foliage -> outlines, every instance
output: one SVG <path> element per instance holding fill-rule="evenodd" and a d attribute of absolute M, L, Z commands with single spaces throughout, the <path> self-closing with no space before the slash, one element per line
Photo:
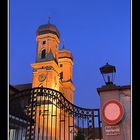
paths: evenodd
<path fill-rule="evenodd" d="M 77 135 L 76 135 L 74 140 L 85 140 L 85 138 L 83 134 L 79 132 L 78 131 Z"/>

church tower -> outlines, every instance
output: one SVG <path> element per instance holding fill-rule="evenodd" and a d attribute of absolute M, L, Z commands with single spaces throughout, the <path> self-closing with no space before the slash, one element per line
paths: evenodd
<path fill-rule="evenodd" d="M 71 102 L 73 103 L 73 99 L 74 93 L 75 88 L 72 82 L 72 77 L 73 61 L 73 57 L 71 53 L 63 47 L 63 49 L 59 50 L 60 36 L 60 34 L 56 26 L 50 23 L 50 19 L 49 18 L 48 24 L 41 25 L 37 30 L 36 35 L 36 45 L 37 43 L 36 50 L 36 62 L 32 64 L 33 71 L 32 76 L 32 87 L 42 87 L 54 89 L 59 91 L 63 93 L 66 98 Z"/>
<path fill-rule="evenodd" d="M 59 39 L 60 35 L 58 30 L 55 25 L 51 24 L 50 25 L 50 21 L 48 21 L 48 24 L 42 25 L 37 29 L 36 36 L 36 42 L 37 46 L 36 51 L 36 63 L 32 64 L 33 72 L 32 87 L 43 87 L 50 88 L 54 89 L 59 90 L 59 76 L 60 70 L 58 64 L 58 58 L 57 58 L 59 43 L 60 42 Z"/>
<path fill-rule="evenodd" d="M 32 88 L 39 87 L 48 88 L 56 90 L 61 92 L 66 99 L 73 104 L 74 92 L 75 88 L 72 82 L 73 57 L 70 51 L 66 50 L 63 45 L 63 49 L 59 50 L 60 36 L 60 34 L 56 26 L 50 23 L 50 19 L 49 18 L 48 24 L 42 25 L 37 29 L 36 36 L 36 62 L 31 65 L 33 69 L 32 76 Z M 35 140 L 36 140 L 43 137 L 44 139 L 48 138 L 50 140 L 55 140 L 62 139 L 61 135 L 67 137 L 65 140 L 69 139 L 68 138 L 68 129 L 67 127 L 66 129 L 64 124 L 60 124 L 62 120 L 65 120 L 65 124 L 68 125 L 68 121 L 72 125 L 73 119 L 71 116 L 69 121 L 68 114 L 63 111 L 65 110 L 61 110 L 55 106 L 53 106 L 53 110 L 52 110 L 52 106 L 50 102 L 50 100 L 46 100 L 48 103 L 44 105 L 42 104 L 38 105 L 36 109 L 36 121 L 35 136 Z M 54 113 L 57 109 L 57 115 L 55 116 L 61 116 L 56 118 L 57 122 L 53 121 L 53 119 L 51 113 L 53 111 Z M 48 113 L 46 120 L 41 116 L 41 112 L 47 111 Z M 61 129 L 65 131 L 66 132 L 59 133 Z M 37 97 L 37 102 L 38 102 L 41 97 Z M 52 125 L 54 123 L 52 122 L 56 122 L 56 126 Z M 48 121 L 47 126 L 44 122 Z M 56 134 L 57 139 L 53 138 Z M 56 133 L 55 131 L 55 127 L 57 127 Z M 46 132 L 47 129 L 48 133 L 43 133 Z M 64 118 L 64 114 L 66 114 L 65 116 Z"/>
<path fill-rule="evenodd" d="M 74 96 L 73 92 L 75 88 L 74 88 L 72 80 L 72 71 L 73 61 L 73 57 L 71 53 L 69 53 L 71 52 L 67 50 L 63 47 L 65 46 L 63 46 L 62 50 L 59 51 L 58 56 L 58 61 L 61 73 L 60 72 L 60 77 L 61 83 L 59 87 L 60 88 L 60 92 L 64 93 L 65 98 L 66 98 L 73 103 L 73 97 L 74 99 L 73 95 Z"/>

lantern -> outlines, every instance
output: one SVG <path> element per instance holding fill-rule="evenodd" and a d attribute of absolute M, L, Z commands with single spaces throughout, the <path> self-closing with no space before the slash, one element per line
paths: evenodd
<path fill-rule="evenodd" d="M 100 71 L 103 77 L 104 81 L 106 85 L 113 85 L 114 79 L 115 81 L 115 76 L 116 70 L 115 66 L 109 65 L 107 62 L 105 66 L 104 64 L 104 66 L 100 68 Z"/>

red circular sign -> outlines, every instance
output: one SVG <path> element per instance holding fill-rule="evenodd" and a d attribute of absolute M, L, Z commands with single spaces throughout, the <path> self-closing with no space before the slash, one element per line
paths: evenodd
<path fill-rule="evenodd" d="M 103 119 L 107 124 L 113 125 L 119 123 L 122 118 L 124 114 L 124 109 L 122 105 L 119 101 L 115 100 L 111 100 L 107 102 L 103 105 L 102 113 Z"/>

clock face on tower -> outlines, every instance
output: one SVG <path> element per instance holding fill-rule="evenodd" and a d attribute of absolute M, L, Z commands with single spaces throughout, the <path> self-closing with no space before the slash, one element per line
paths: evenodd
<path fill-rule="evenodd" d="M 124 110 L 122 105 L 119 101 L 115 100 L 111 100 L 109 101 L 103 105 L 102 116 L 103 116 L 103 120 L 108 124 L 113 125 L 119 123 L 122 118 L 124 114 Z"/>
<path fill-rule="evenodd" d="M 44 81 L 46 78 L 46 74 L 42 73 L 40 75 L 39 73 L 38 79 L 40 82 Z"/>

